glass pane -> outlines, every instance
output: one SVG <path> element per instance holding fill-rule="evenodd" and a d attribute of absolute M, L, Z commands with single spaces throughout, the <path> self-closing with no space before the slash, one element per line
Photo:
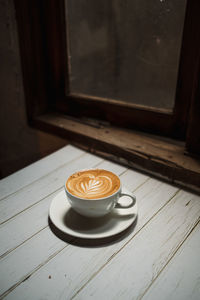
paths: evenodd
<path fill-rule="evenodd" d="M 68 39 L 70 70 L 70 89 L 71 93 L 77 93 L 124 101 L 154 107 L 172 109 L 174 105 L 178 68 L 185 12 L 186 0 L 69 0 L 66 3 L 66 11 L 68 23 Z"/>

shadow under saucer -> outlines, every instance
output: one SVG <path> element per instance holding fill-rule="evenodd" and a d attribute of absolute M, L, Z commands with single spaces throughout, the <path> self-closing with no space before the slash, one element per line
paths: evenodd
<path fill-rule="evenodd" d="M 54 197 L 51 203 L 49 211 L 49 225 L 52 231 L 60 238 L 66 242 L 84 246 L 94 246 L 105 245 L 105 243 L 112 243 L 120 239 L 130 233 L 134 228 L 137 221 L 137 202 L 133 207 L 125 209 L 118 208 L 114 208 L 110 213 L 105 216 L 92 218 L 83 216 L 74 211 L 66 200 L 64 190 Z"/>
<path fill-rule="evenodd" d="M 87 247 L 102 247 L 106 245 L 110 245 L 120 241 L 132 233 L 137 223 L 137 215 L 136 218 L 132 224 L 126 229 L 125 230 L 114 235 L 103 238 L 96 238 L 92 239 L 90 238 L 85 238 L 75 237 L 62 231 L 55 226 L 52 222 L 49 216 L 48 220 L 49 226 L 51 230 L 57 237 L 65 242 L 76 246 Z M 90 222 L 89 218 L 85 218 Z"/>
<path fill-rule="evenodd" d="M 63 221 L 65 225 L 73 230 L 83 233 L 95 234 L 100 233 L 107 232 L 111 230 L 117 225 L 117 222 L 125 220 L 133 218 L 133 214 L 123 215 L 118 214 L 114 212 L 112 212 L 102 217 L 85 217 L 77 213 L 71 208 L 66 212 L 66 213 L 63 218 Z"/>

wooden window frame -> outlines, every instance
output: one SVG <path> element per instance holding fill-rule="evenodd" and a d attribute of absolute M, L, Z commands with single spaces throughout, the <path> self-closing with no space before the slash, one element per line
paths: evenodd
<path fill-rule="evenodd" d="M 26 99 L 28 120 L 31 125 L 70 138 L 72 142 L 86 149 L 110 158 L 114 160 L 120 160 L 127 164 L 163 177 L 173 182 L 177 182 L 199 191 L 200 179 L 200 167 L 199 158 L 194 156 L 200 154 L 200 130 L 196 130 L 200 124 L 200 109 L 199 105 L 200 87 L 199 77 L 200 73 L 200 24 L 199 19 L 200 1 L 189 0 L 187 4 L 177 86 L 175 107 L 172 114 L 169 110 L 150 108 L 138 105 L 127 104 L 113 100 L 109 102 L 105 99 L 70 93 L 69 79 L 67 75 L 68 65 L 67 59 L 66 26 L 64 0 L 33 1 L 15 0 L 15 4 L 19 33 L 19 37 Z M 186 140 L 186 149 L 184 143 L 173 140 L 163 139 L 156 136 L 139 133 L 135 130 L 176 138 L 180 140 Z M 193 157 L 189 157 L 189 153 L 193 153 Z M 127 139 L 121 139 L 122 134 Z"/>

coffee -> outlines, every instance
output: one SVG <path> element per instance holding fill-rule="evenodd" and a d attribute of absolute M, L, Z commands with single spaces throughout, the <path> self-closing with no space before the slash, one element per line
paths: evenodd
<path fill-rule="evenodd" d="M 120 181 L 118 177 L 116 175 L 109 171 L 101 169 L 93 169 L 89 170 L 86 170 L 75 173 L 69 177 L 66 183 L 66 187 L 69 192 L 73 195 L 80 198 L 89 199 L 95 199 L 107 197 L 113 194 L 119 190 L 120 186 Z"/>

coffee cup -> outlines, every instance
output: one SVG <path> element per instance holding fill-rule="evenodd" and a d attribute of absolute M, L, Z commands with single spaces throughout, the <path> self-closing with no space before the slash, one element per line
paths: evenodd
<path fill-rule="evenodd" d="M 81 215 L 88 217 L 101 217 L 111 212 L 115 208 L 126 209 L 131 207 L 135 205 L 136 200 L 135 196 L 129 192 L 124 192 L 122 187 L 121 182 L 118 176 L 112 172 L 102 169 L 89 169 L 85 170 L 82 170 L 75 173 L 70 176 L 65 183 L 65 191 L 69 202 L 71 206 L 75 211 Z M 127 206 L 125 202 L 123 205 L 123 197 L 119 204 L 119 201 L 122 196 L 129 196 L 131 201 Z"/>

